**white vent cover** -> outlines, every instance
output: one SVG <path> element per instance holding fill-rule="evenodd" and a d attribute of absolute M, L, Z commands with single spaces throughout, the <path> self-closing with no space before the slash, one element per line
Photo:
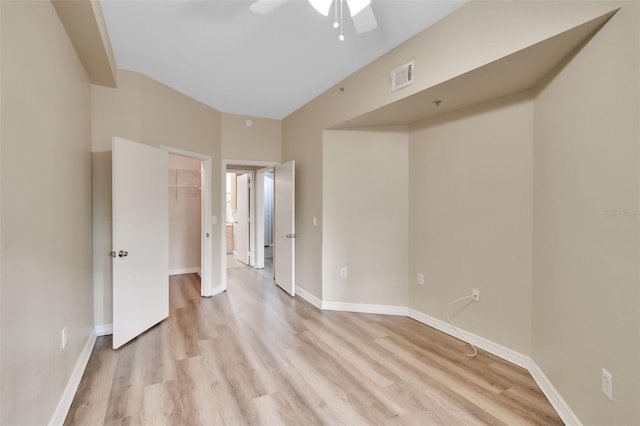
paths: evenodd
<path fill-rule="evenodd" d="M 391 80 L 391 90 L 392 92 L 412 84 L 414 80 L 415 60 L 402 65 L 398 68 L 394 69 L 390 74 Z"/>

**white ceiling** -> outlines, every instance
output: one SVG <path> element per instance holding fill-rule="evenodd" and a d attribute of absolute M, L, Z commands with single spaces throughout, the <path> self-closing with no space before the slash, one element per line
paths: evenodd
<path fill-rule="evenodd" d="M 338 32 L 333 27 L 333 7 L 328 17 L 321 16 L 306 0 L 290 0 L 269 15 L 258 15 L 249 10 L 250 1 L 240 0 L 154 0 L 100 0 L 118 68 L 140 72 L 220 111 L 244 115 L 282 119 L 332 86 L 463 5 L 467 1 L 399 0 L 373 0 L 372 7 L 378 22 L 378 28 L 366 34 L 356 34 L 346 8 L 344 18 L 345 42 L 338 41 Z"/>

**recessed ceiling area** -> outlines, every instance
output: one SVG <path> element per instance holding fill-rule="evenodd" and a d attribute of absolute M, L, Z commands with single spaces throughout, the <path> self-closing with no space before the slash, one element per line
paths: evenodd
<path fill-rule="evenodd" d="M 356 34 L 350 19 L 343 19 L 345 41 L 338 41 L 338 31 L 333 28 L 333 5 L 328 17 L 321 16 L 306 0 L 290 0 L 267 16 L 256 14 L 249 10 L 252 1 L 192 0 L 143 1 L 136 0 L 100 0 L 117 67 L 142 73 L 222 112 L 278 119 L 282 119 L 345 78 L 462 6 L 467 1 L 397 0 L 373 0 L 371 6 L 379 23 L 376 29 L 364 34 Z"/>
<path fill-rule="evenodd" d="M 616 12 L 614 11 L 590 21 L 486 65 L 375 110 L 351 119 L 332 127 L 333 129 L 408 125 L 426 119 L 476 105 L 535 87 L 594 34 Z"/>

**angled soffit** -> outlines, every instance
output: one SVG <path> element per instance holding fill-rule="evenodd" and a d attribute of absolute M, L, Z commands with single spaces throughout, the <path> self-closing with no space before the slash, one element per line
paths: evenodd
<path fill-rule="evenodd" d="M 383 127 L 407 125 L 516 93 L 534 88 L 593 36 L 616 12 L 616 10 L 594 19 L 488 64 L 412 95 L 331 127 L 335 129 L 372 127 Z M 434 101 L 441 101 L 438 106 Z"/>

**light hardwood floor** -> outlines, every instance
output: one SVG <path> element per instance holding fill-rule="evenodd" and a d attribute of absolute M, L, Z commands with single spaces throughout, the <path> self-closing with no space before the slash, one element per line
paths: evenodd
<path fill-rule="evenodd" d="M 170 317 L 119 350 L 112 350 L 110 337 L 99 338 L 65 423 L 69 425 L 281 425 L 339 424 L 360 425 L 563 424 L 526 370 L 522 369 L 482 351 L 473 360 L 464 355 L 467 348 L 464 343 L 405 317 L 320 311 L 299 298 L 291 298 L 274 285 L 267 272 L 244 267 L 228 270 L 228 292 L 207 299 L 199 296 L 198 275 L 173 276 L 170 281 Z"/>

